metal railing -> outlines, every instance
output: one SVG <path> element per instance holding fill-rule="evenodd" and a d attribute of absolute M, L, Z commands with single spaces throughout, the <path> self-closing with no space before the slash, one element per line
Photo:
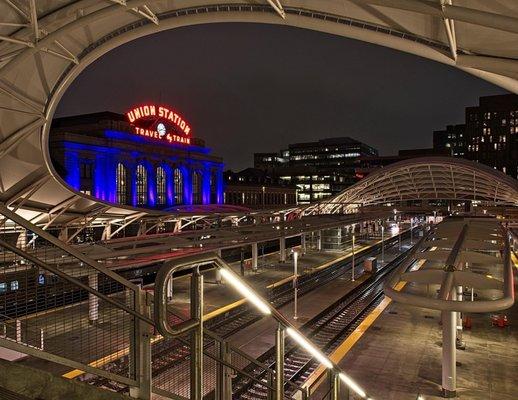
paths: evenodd
<path fill-rule="evenodd" d="M 145 294 L 136 286 L 45 231 L 32 224 L 0 203 L 0 346 L 33 357 L 37 357 L 105 378 L 112 386 L 121 387 L 135 396 L 140 396 L 143 380 L 139 364 L 141 357 L 140 353 L 147 326 L 153 323 L 151 316 L 141 312 L 146 302 Z M 113 363 L 124 357 L 129 361 L 124 369 L 113 372 Z"/>
<path fill-rule="evenodd" d="M 350 389 L 362 398 L 367 398 L 367 394 L 346 374 L 307 339 L 281 314 L 251 288 L 216 254 L 188 256 L 168 262 L 158 272 L 155 283 L 154 316 L 157 328 L 164 337 L 189 342 L 189 379 L 184 381 L 184 388 L 188 384 L 188 398 L 198 400 L 209 394 L 205 380 L 207 376 L 213 376 L 214 389 L 213 396 L 217 399 L 229 399 L 236 388 L 232 384 L 242 379 L 233 379 L 239 375 L 244 376 L 252 382 L 258 398 L 265 394 L 267 399 L 283 399 L 288 398 L 307 399 L 308 393 L 305 389 L 285 379 L 285 339 L 288 335 L 292 341 L 303 348 L 328 369 L 332 384 L 331 399 L 336 400 L 349 397 L 340 394 L 340 387 L 345 386 L 347 394 Z M 204 327 L 202 312 L 203 308 L 203 275 L 199 272 L 202 267 L 205 272 L 209 267 L 219 270 L 225 280 L 265 315 L 274 319 L 277 326 L 275 337 L 276 360 L 273 369 L 247 356 L 241 351 L 232 347 L 225 340 L 212 336 Z M 175 273 L 181 270 L 191 270 L 190 307 L 190 318 L 177 324 L 170 324 L 168 305 L 168 287 Z M 207 352 L 206 336 L 213 338 L 215 345 L 211 348 L 212 354 Z M 215 373 L 207 373 L 207 369 Z"/>
<path fill-rule="evenodd" d="M 81 252 L 27 221 L 0 203 L 0 346 L 23 354 L 57 363 L 72 369 L 65 376 L 70 378 L 79 377 L 86 373 L 98 377 L 102 387 L 142 399 L 150 399 L 153 393 L 172 399 L 203 399 L 228 400 L 235 396 L 238 383 L 246 382 L 267 395 L 268 399 L 307 398 L 306 390 L 284 378 L 284 344 L 286 335 L 291 335 L 291 341 L 300 340 L 311 349 L 311 345 L 286 319 L 242 281 L 222 259 L 212 254 L 182 258 L 166 265 L 158 274 L 156 284 L 156 296 L 146 292 Z M 237 281 L 261 306 L 262 311 L 272 316 L 277 322 L 276 339 L 280 353 L 274 368 L 258 361 L 203 326 L 203 272 L 214 268 L 225 270 L 225 281 Z M 191 316 L 186 322 L 173 313 L 164 294 L 170 277 L 179 268 L 192 269 Z M 323 357 L 338 388 L 339 376 L 347 376 L 315 348 L 316 357 Z"/>

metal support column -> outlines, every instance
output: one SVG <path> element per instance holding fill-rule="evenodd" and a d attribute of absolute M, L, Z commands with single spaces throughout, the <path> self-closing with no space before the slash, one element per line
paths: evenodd
<path fill-rule="evenodd" d="M 217 284 L 220 284 L 222 280 L 220 268 L 216 268 L 215 275 L 215 279 Z M 217 249 L 216 252 L 217 256 L 221 258 L 222 254 L 221 249 Z"/>
<path fill-rule="evenodd" d="M 173 280 L 172 278 L 168 280 L 167 287 L 167 297 L 168 301 L 172 301 L 173 297 Z"/>
<path fill-rule="evenodd" d="M 329 373 L 330 383 L 330 399 L 333 400 L 341 400 L 340 393 L 341 386 L 341 382 L 338 374 L 330 369 Z"/>
<path fill-rule="evenodd" d="M 271 390 L 270 387 L 273 387 L 275 382 L 274 381 L 273 372 L 268 372 L 267 375 L 267 383 L 269 387 L 267 389 L 267 400 L 275 400 L 274 397 L 274 390 Z"/>
<path fill-rule="evenodd" d="M 397 223 L 398 231 L 399 250 L 401 253 L 402 247 L 402 243 L 400 222 L 398 221 Z"/>
<path fill-rule="evenodd" d="M 256 241 L 254 244 L 253 242 L 251 246 L 252 248 L 252 269 L 255 273 L 257 271 L 258 267 L 258 244 Z"/>
<path fill-rule="evenodd" d="M 351 275 L 351 279 L 354 283 L 355 279 L 355 234 L 353 234 L 352 237 L 352 262 Z"/>
<path fill-rule="evenodd" d="M 203 311 L 203 277 L 197 268 L 191 278 L 191 318 L 196 319 L 200 323 L 191 331 L 190 378 L 190 399 L 195 400 L 202 400 L 203 396 L 203 338 L 203 321 L 202 317 Z"/>
<path fill-rule="evenodd" d="M 294 295 L 294 313 L 293 317 L 295 320 L 298 319 L 298 251 L 294 251 L 293 253 L 294 269 L 293 279 Z"/>
<path fill-rule="evenodd" d="M 301 243 L 302 255 L 305 255 L 307 251 L 306 239 L 306 235 L 307 234 L 303 233 L 301 235 Z"/>
<path fill-rule="evenodd" d="M 456 313 L 449 311 L 442 311 L 442 337 L 443 335 L 442 344 L 442 389 L 443 397 L 448 398 L 452 398 L 456 397 Z"/>
<path fill-rule="evenodd" d="M 410 245 L 413 245 L 413 218 L 410 218 Z"/>
<path fill-rule="evenodd" d="M 246 276 L 245 275 L 244 258 L 244 249 L 242 246 L 240 249 L 240 272 L 242 277 Z"/>
<path fill-rule="evenodd" d="M 320 251 L 322 250 L 322 232 L 320 229 L 317 233 L 317 250 Z"/>
<path fill-rule="evenodd" d="M 382 246 L 381 261 L 383 267 L 384 261 L 384 252 L 385 248 L 384 237 L 384 226 L 382 222 L 381 229 L 381 236 Z"/>
<path fill-rule="evenodd" d="M 460 350 L 465 350 L 465 343 L 463 340 L 463 332 L 462 317 L 462 313 L 460 312 L 456 312 L 456 348 Z M 453 289 L 456 290 L 456 295 L 455 300 L 459 301 L 463 301 L 463 286 L 457 286 L 457 287 Z"/>
<path fill-rule="evenodd" d="M 90 324 L 96 324 L 99 318 L 99 300 L 97 296 L 89 292 L 88 297 L 88 320 Z M 88 283 L 89 287 L 95 290 L 98 290 L 98 273 L 96 272 L 88 275 Z"/>
<path fill-rule="evenodd" d="M 141 320 L 133 318 L 134 328 L 130 340 L 130 370 L 134 376 L 138 383 L 138 387 L 130 387 L 130 397 L 146 400 L 151 400 L 152 384 L 152 370 L 151 365 L 152 361 L 151 342 L 151 326 Z M 136 292 L 132 292 L 135 296 L 135 310 L 139 310 L 144 315 L 151 317 L 150 306 L 147 301 L 147 292 L 140 290 Z"/>
<path fill-rule="evenodd" d="M 286 239 L 284 235 L 282 235 L 279 239 L 279 252 L 280 262 L 284 263 L 285 261 L 286 263 Z"/>
<path fill-rule="evenodd" d="M 284 349 L 285 341 L 285 328 L 279 323 L 277 328 L 276 335 L 276 348 L 275 381 L 275 390 L 276 394 L 275 396 L 276 400 L 284 400 L 284 359 L 285 347 Z"/>
<path fill-rule="evenodd" d="M 216 342 L 217 350 L 219 354 L 219 358 L 222 362 L 218 362 L 216 369 L 216 381 L 215 400 L 231 400 L 232 394 L 232 374 L 230 369 L 223 362 L 230 364 L 231 362 L 231 357 L 228 342 L 224 341 L 222 342 Z"/>

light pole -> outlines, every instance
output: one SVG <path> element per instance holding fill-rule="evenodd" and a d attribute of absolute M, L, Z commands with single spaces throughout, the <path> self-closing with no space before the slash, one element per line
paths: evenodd
<path fill-rule="evenodd" d="M 398 220 L 397 225 L 398 229 L 399 245 L 399 250 L 400 252 L 402 248 L 401 247 L 402 243 L 401 245 L 401 236 L 400 223 Z"/>
<path fill-rule="evenodd" d="M 298 251 L 294 249 L 293 253 L 294 267 L 293 283 L 294 291 L 294 312 L 293 319 L 298 319 L 297 310 L 298 312 L 297 306 L 298 306 L 297 302 L 298 298 Z"/>
<path fill-rule="evenodd" d="M 384 227 L 383 222 L 381 226 L 382 242 L 382 253 L 381 257 L 382 265 L 384 262 Z"/>
<path fill-rule="evenodd" d="M 352 282 L 356 281 L 355 280 L 355 242 L 355 235 L 353 232 L 352 241 Z"/>
<path fill-rule="evenodd" d="M 411 227 L 410 232 L 410 244 L 413 245 L 413 217 L 411 217 L 410 220 Z"/>

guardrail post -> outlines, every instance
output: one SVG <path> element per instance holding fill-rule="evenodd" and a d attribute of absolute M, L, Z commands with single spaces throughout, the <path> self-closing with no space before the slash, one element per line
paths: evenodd
<path fill-rule="evenodd" d="M 330 399 L 333 400 L 340 400 L 340 381 L 339 376 L 337 373 L 332 370 L 329 371 L 330 387 Z"/>
<path fill-rule="evenodd" d="M 229 346 L 228 342 L 224 341 L 216 341 L 217 349 L 220 361 L 217 365 L 216 372 L 216 381 L 215 400 L 231 400 L 232 392 L 232 382 L 231 369 L 226 366 L 223 362 L 230 364 L 231 362 L 231 355 L 229 350 Z"/>
<path fill-rule="evenodd" d="M 192 330 L 191 335 L 190 380 L 190 398 L 193 400 L 202 400 L 203 394 L 202 390 L 203 386 L 203 323 L 202 319 L 203 309 L 203 277 L 200 273 L 198 267 L 192 275 L 191 280 L 191 318 L 199 321 L 196 327 Z"/>
<path fill-rule="evenodd" d="M 275 376 L 275 382 L 276 400 L 284 400 L 284 366 L 285 328 L 279 323 L 277 328 L 276 335 L 276 353 Z"/>
<path fill-rule="evenodd" d="M 22 341 L 22 323 L 20 319 L 17 319 L 16 322 L 16 342 L 21 343 Z"/>
<path fill-rule="evenodd" d="M 133 326 L 133 331 L 130 340 L 130 345 L 129 360 L 130 370 L 134 375 L 135 379 L 138 383 L 137 387 L 130 387 L 130 397 L 146 400 L 151 399 L 152 383 L 152 375 L 151 364 L 152 360 L 151 345 L 151 329 L 148 324 L 132 316 Z M 150 306 L 147 302 L 146 292 L 142 290 L 138 289 L 134 292 L 135 306 L 135 310 L 140 312 L 146 316 L 150 316 Z"/>
<path fill-rule="evenodd" d="M 269 371 L 267 374 L 267 386 L 268 384 L 267 393 L 267 400 L 274 400 L 274 391 L 269 387 L 273 387 L 274 383 L 273 373 Z"/>
<path fill-rule="evenodd" d="M 257 272 L 258 266 L 258 244 L 259 243 L 256 242 L 252 243 L 252 270 L 255 272 Z"/>

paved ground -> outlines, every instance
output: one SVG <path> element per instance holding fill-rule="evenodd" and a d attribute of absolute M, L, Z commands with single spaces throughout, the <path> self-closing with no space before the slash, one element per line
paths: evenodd
<path fill-rule="evenodd" d="M 391 303 L 365 334 L 339 364 L 376 399 L 389 400 L 423 400 L 440 399 L 441 383 L 441 344 L 440 313 L 434 311 Z M 510 321 L 509 328 L 500 328 L 492 326 L 489 314 L 472 315 L 473 323 L 472 329 L 463 331 L 467 350 L 457 352 L 457 370 L 458 398 L 468 400 L 516 400 L 518 396 L 518 304 L 506 312 Z M 315 398 L 320 399 L 324 388 L 320 389 Z"/>
<path fill-rule="evenodd" d="M 253 272 L 248 265 L 245 269 L 245 280 L 255 289 L 264 294 L 267 286 L 280 281 L 293 275 L 293 258 L 288 258 L 286 262 L 280 263 L 278 253 L 274 253 L 260 258 L 258 272 Z M 209 273 L 205 275 L 204 296 L 204 313 L 206 314 L 242 298 L 234 289 L 223 284 L 217 284 L 215 274 Z M 313 250 L 308 251 L 304 256 L 299 257 L 298 266 L 298 271 L 299 275 L 309 272 L 315 268 L 333 262 L 339 258 L 349 255 L 350 249 L 344 252 L 322 251 Z M 175 279 L 173 288 L 174 294 L 171 304 L 178 314 L 183 315 L 187 315 L 188 304 L 189 300 L 189 278 Z M 364 240 L 357 243 L 355 247 L 356 251 L 365 246 L 374 243 L 374 240 L 366 241 Z M 231 263 L 232 268 L 236 273 L 240 274 L 240 262 Z"/>
<path fill-rule="evenodd" d="M 293 321 L 293 301 L 278 310 L 296 326 L 299 327 L 345 295 L 355 287 L 362 283 L 367 276 L 363 273 L 362 265 L 358 265 L 356 269 L 356 279 L 353 283 L 349 274 L 343 275 L 300 298 L 298 304 L 298 312 L 299 318 Z M 275 330 L 276 324 L 272 318 L 264 318 L 230 337 L 230 342 L 253 357 L 257 357 L 275 344 Z M 397 246 L 385 252 L 385 261 L 389 262 L 399 254 Z M 403 241 L 403 246 L 407 243 Z"/>

